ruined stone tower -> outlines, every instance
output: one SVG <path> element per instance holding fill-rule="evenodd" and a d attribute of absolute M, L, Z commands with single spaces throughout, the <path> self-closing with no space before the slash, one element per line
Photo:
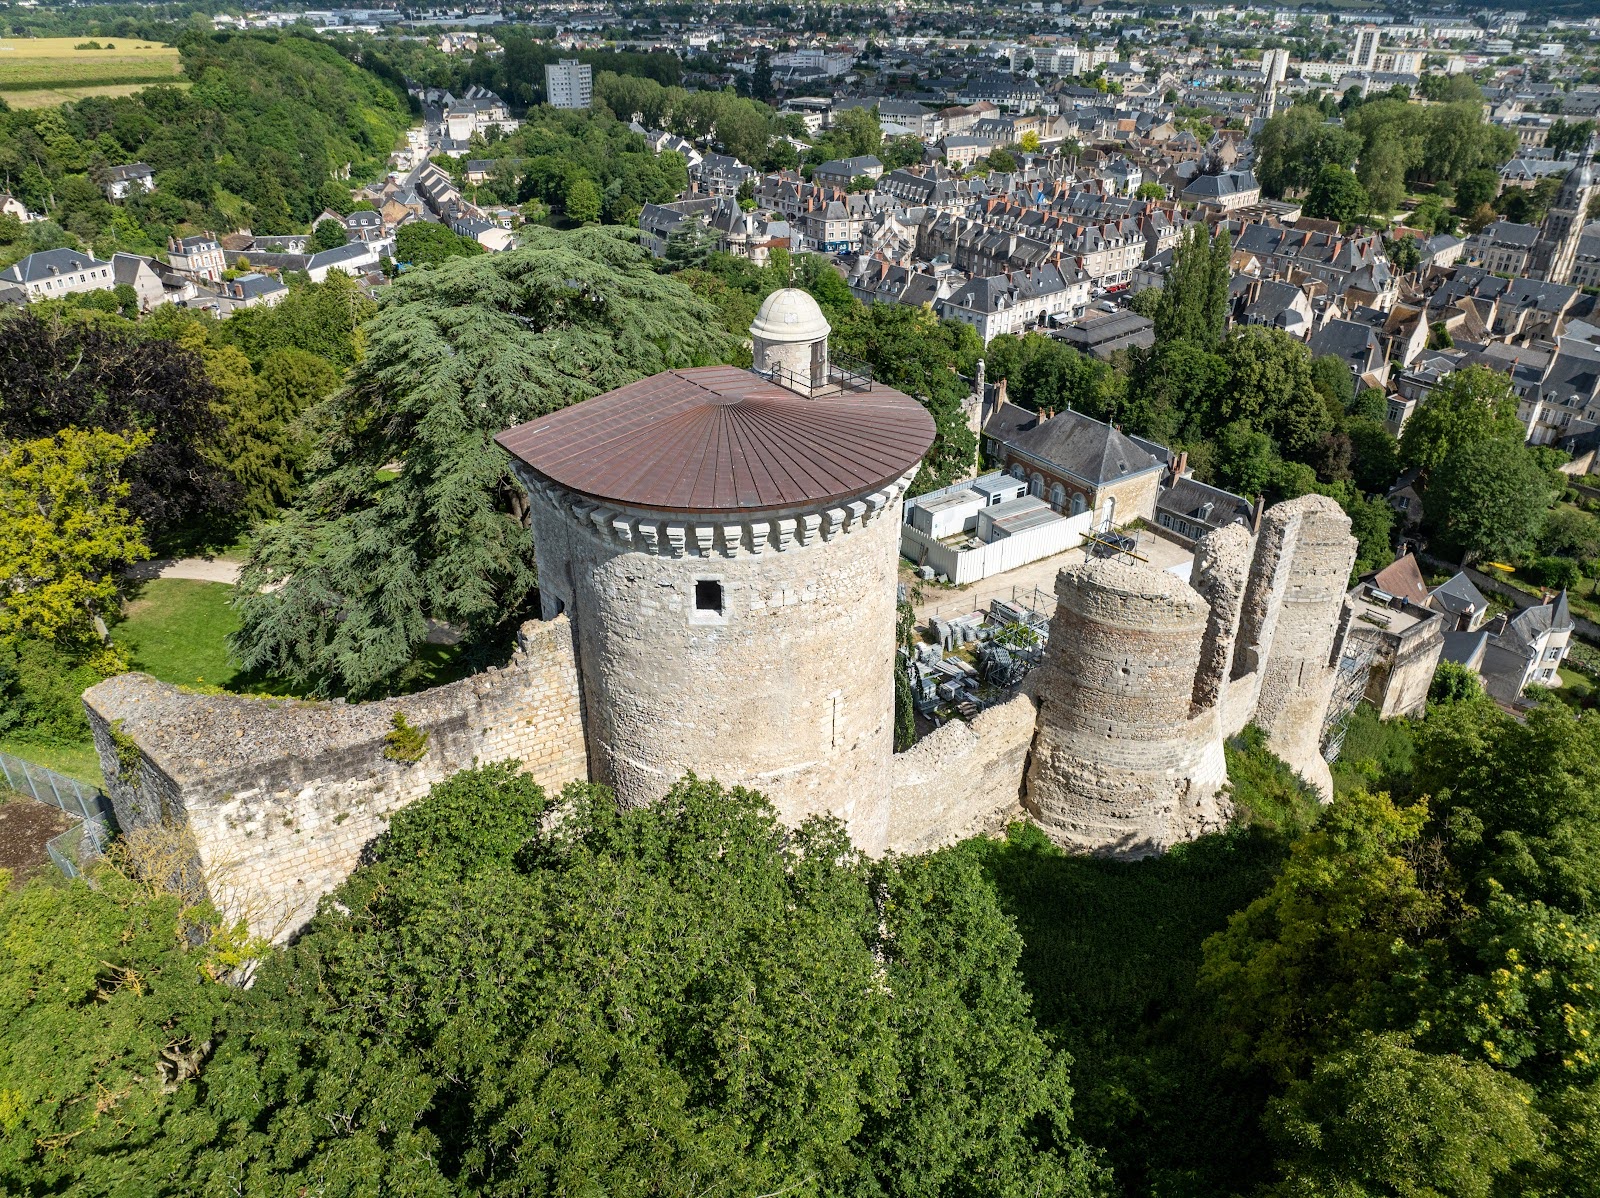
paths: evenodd
<path fill-rule="evenodd" d="M 1345 589 L 1356 551 L 1348 518 L 1333 500 L 1314 494 L 1268 508 L 1256 538 L 1240 525 L 1214 531 L 1197 544 L 1190 584 L 1152 567 L 1103 560 L 1061 570 L 1057 582 L 1058 605 L 1038 689 L 1039 719 L 1024 803 L 1055 841 L 1069 847 L 1127 856 L 1153 852 L 1217 826 L 1226 816 L 1224 740 L 1252 721 L 1262 728 L 1273 751 L 1326 796 L 1331 796 L 1331 776 L 1319 747 L 1346 629 Z"/>
<path fill-rule="evenodd" d="M 1349 519 L 1335 501 L 1324 496 L 1310 495 L 1274 506 L 1266 513 L 1258 539 L 1256 559 L 1245 600 L 1245 615 L 1255 630 L 1253 640 L 1246 628 L 1238 647 L 1248 665 L 1261 661 L 1259 689 L 1251 718 L 1267 733 L 1270 748 L 1326 795 L 1332 795 L 1331 773 L 1319 750 L 1322 726 L 1330 701 L 1346 626 L 1341 616 L 1356 550 Z"/>
<path fill-rule="evenodd" d="M 1040 715 L 1027 787 L 1028 808 L 1054 840 L 1068 847 L 1136 856 L 1159 850 L 1222 822 L 1215 795 L 1227 780 L 1213 712 L 1194 715 L 1192 698 L 1209 611 L 1204 599 L 1177 576 L 1150 568 L 1105 561 L 1062 569 L 1056 581 L 1057 606 L 1039 690 Z"/>
<path fill-rule="evenodd" d="M 933 421 L 915 399 L 828 367 L 826 322 L 811 296 L 791 289 L 770 296 L 753 328 L 758 372 L 716 366 L 664 372 L 511 430 L 500 437 L 532 499 L 532 528 L 545 616 L 565 612 L 574 625 L 593 779 L 610 784 L 629 805 L 655 801 L 686 771 L 763 791 L 788 823 L 825 811 L 846 819 L 856 844 L 873 853 L 887 848 L 891 783 L 895 593 L 902 497 L 933 437 Z"/>

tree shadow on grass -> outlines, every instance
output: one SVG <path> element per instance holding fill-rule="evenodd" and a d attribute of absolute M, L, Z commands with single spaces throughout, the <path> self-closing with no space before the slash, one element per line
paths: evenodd
<path fill-rule="evenodd" d="M 1020 965 L 1039 1021 L 1072 1054 L 1077 1127 L 1087 1140 L 1105 1151 L 1124 1195 L 1216 1195 L 1246 1193 L 1268 1174 L 1258 1123 L 1267 1093 L 1222 1065 L 1220 1045 L 1209 1030 L 1207 1001 L 1195 984 L 1203 942 L 1266 888 L 1287 847 L 1281 834 L 1260 828 L 1237 828 L 1175 847 L 1164 855 L 1130 863 L 1063 853 L 1032 825 L 1017 824 L 1003 842 L 968 841 L 962 850 L 977 853 L 1025 940 Z"/>

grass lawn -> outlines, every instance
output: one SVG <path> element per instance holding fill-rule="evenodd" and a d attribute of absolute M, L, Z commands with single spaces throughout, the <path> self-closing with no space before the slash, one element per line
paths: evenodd
<path fill-rule="evenodd" d="M 233 588 L 228 584 L 176 579 L 157 579 L 143 585 L 125 606 L 122 618 L 113 628 L 114 639 L 128 651 L 133 668 L 170 683 L 192 686 L 215 686 L 227 689 L 251 689 L 236 665 L 230 661 L 225 638 L 238 627 L 238 615 L 228 604 Z"/>
<path fill-rule="evenodd" d="M 151 84 L 172 81 L 182 75 L 178 49 L 148 39 L 130 38 L 90 39 L 82 37 L 0 39 L 0 94 Z M 76 49 L 88 40 L 99 40 L 102 49 Z"/>
<path fill-rule="evenodd" d="M 129 652 L 132 668 L 173 684 L 202 688 L 216 687 L 241 694 L 301 695 L 305 691 L 286 681 L 243 671 L 229 656 L 226 638 L 240 626 L 237 613 L 229 604 L 233 589 L 229 584 L 177 579 L 159 579 L 144 583 L 125 606 L 122 619 L 112 628 L 114 639 Z M 455 646 L 424 644 L 396 689 L 409 692 L 443 684 L 464 676 L 471 670 Z"/>
<path fill-rule="evenodd" d="M 112 629 L 113 638 L 129 655 L 131 668 L 172 684 L 207 690 L 217 688 L 239 694 L 302 695 L 304 691 L 283 680 L 244 672 L 229 657 L 226 638 L 238 627 L 238 616 L 229 603 L 233 588 L 223 583 L 160 578 L 143 584 L 135 591 Z M 97 754 L 86 733 L 83 742 L 61 746 L 47 746 L 0 737 L 0 750 L 96 786 L 104 785 Z M 447 683 L 470 674 L 472 665 L 456 646 L 425 644 L 399 681 L 396 692 L 407 693 Z"/>
<path fill-rule="evenodd" d="M 104 783 L 97 753 L 91 741 L 64 746 L 48 746 L 22 742 L 9 738 L 0 738 L 0 750 L 33 764 L 39 765 L 97 787 L 102 787 Z"/>

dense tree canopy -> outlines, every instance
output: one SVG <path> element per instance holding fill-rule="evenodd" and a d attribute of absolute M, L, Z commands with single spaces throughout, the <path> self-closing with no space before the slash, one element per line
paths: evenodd
<path fill-rule="evenodd" d="M 1493 439 L 1520 446 L 1524 433 L 1516 414 L 1516 398 L 1505 375 L 1477 365 L 1453 372 L 1428 392 L 1405 425 L 1399 445 L 1402 464 L 1427 474 L 1440 467 L 1459 451 Z"/>
<path fill-rule="evenodd" d="M 248 992 L 218 985 L 230 940 L 205 933 L 207 913 L 106 869 L 95 886 L 37 883 L 1 899 L 0 1090 L 14 1102 L 0 1126 L 0 1186 L 21 1194 L 43 1188 L 104 1192 L 126 1177 L 171 1192 L 275 1191 L 335 1194 L 702 1193 L 1059 1198 L 1098 1195 L 1105 1178 L 1072 1132 L 1067 1060 L 1037 1031 L 1016 965 L 1022 942 L 972 857 L 958 853 L 873 863 L 851 847 L 837 820 L 783 829 L 761 796 L 688 778 L 655 808 L 623 811 L 605 790 L 575 784 L 557 800 L 507 764 L 458 774 L 402 813 L 293 947 L 267 952 Z"/>
<path fill-rule="evenodd" d="M 1477 203 L 1492 198 L 1497 187 L 1480 197 L 1462 185 L 1483 171 L 1494 182 L 1494 171 L 1517 150 L 1514 132 L 1483 121 L 1482 95 L 1425 105 L 1385 94 L 1347 108 L 1341 123 L 1332 122 L 1319 106 L 1303 102 L 1269 119 L 1254 140 L 1257 148 L 1256 171 L 1266 193 L 1276 196 L 1308 192 L 1307 214 L 1348 221 L 1370 209 L 1385 214 L 1395 210 L 1409 187 L 1444 184 L 1456 190 L 1458 212 L 1469 213 Z"/>
<path fill-rule="evenodd" d="M 0 111 L 0 187 L 53 218 L 48 227 L 28 226 L 28 240 L 4 251 L 10 258 L 44 246 L 53 229 L 76 238 L 105 258 L 118 249 L 149 253 L 165 249 L 166 237 L 184 225 L 222 230 L 245 224 L 259 234 L 301 231 L 325 207 L 349 208 L 349 187 L 334 181 L 347 168 L 360 175 L 382 167 L 409 118 L 403 96 L 319 39 L 294 35 L 209 35 L 189 33 L 178 42 L 189 89 L 157 85 L 125 97 L 90 97 L 66 106 Z M 111 205 L 88 175 L 95 165 L 144 161 L 155 167 L 156 189 Z"/>
<path fill-rule="evenodd" d="M 222 428 L 214 409 L 219 393 L 199 357 L 166 341 L 138 336 L 121 328 L 26 312 L 0 321 L 0 374 L 7 380 L 0 392 L 0 436 L 21 439 L 48 437 L 67 427 L 145 435 L 146 441 L 122 471 L 129 485 L 126 505 L 156 543 L 202 517 L 234 509 L 238 488 L 210 455 Z"/>
<path fill-rule="evenodd" d="M 734 348 L 709 311 L 682 283 L 660 276 L 630 236 L 601 229 L 562 233 L 534 226 L 519 251 L 449 261 L 398 280 L 365 333 L 366 354 L 327 411 L 313 476 L 295 506 L 260 533 L 244 573 L 236 649 L 243 662 L 329 693 L 369 694 L 393 684 L 427 634 L 428 619 L 446 621 L 474 640 L 490 640 L 520 619 L 535 580 L 523 493 L 492 436 L 514 425 L 667 367 L 722 361 Z M 398 479 L 382 473 L 393 461 L 401 464 Z"/>
<path fill-rule="evenodd" d="M 1240 1074 L 1275 1078 L 1266 1124 L 1278 1154 L 1279 1195 L 1593 1195 L 1592 1153 L 1578 1147 L 1598 1128 L 1600 1061 L 1591 1044 L 1600 1027 L 1600 777 L 1595 770 L 1600 717 L 1547 700 L 1518 720 L 1455 675 L 1446 675 L 1423 722 L 1400 733 L 1414 744 L 1414 767 L 1390 778 L 1402 795 L 1343 794 L 1298 843 L 1270 888 L 1207 944 L 1202 980 L 1215 997 L 1218 1025 Z"/>

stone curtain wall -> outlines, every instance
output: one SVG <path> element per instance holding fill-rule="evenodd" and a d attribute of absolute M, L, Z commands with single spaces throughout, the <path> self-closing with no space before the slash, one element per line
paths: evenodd
<path fill-rule="evenodd" d="M 1021 783 L 1029 749 L 1034 737 L 1037 710 L 1031 694 L 1020 693 L 1006 702 L 984 710 L 970 724 L 954 719 L 893 758 L 893 788 L 889 822 L 889 849 L 903 854 L 935 850 L 969 836 L 997 831 L 1024 813 L 1020 802 Z"/>
<path fill-rule="evenodd" d="M 199 859 L 195 863 L 217 905 L 228 915 L 248 919 L 254 932 L 280 939 L 308 921 L 319 899 L 350 874 L 364 846 L 384 830 L 390 814 L 422 796 L 434 783 L 473 764 L 516 759 L 550 791 L 588 775 L 582 715 L 570 625 L 564 619 L 524 624 L 509 665 L 414 695 L 360 705 L 191 694 L 141 674 L 121 675 L 86 691 L 84 699 L 119 824 L 127 830 L 160 822 L 192 830 Z M 429 736 L 421 760 L 408 764 L 384 756 L 396 711 Z M 119 743 L 139 749 L 137 778 L 126 777 L 119 763 Z"/>

